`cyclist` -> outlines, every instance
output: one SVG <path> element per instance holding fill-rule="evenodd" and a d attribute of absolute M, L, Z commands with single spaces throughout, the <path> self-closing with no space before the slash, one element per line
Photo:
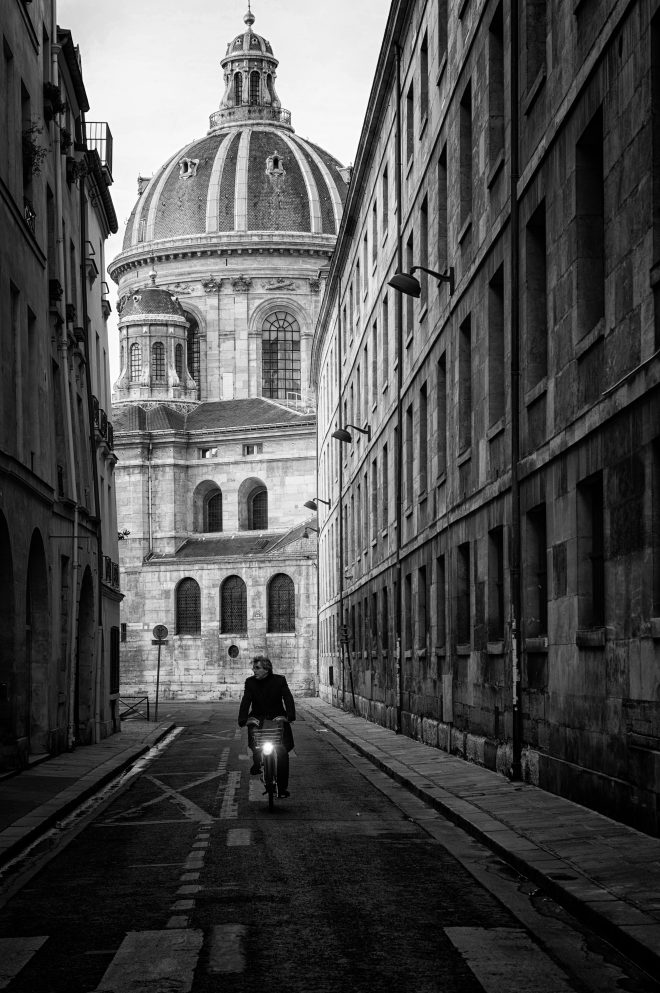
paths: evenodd
<path fill-rule="evenodd" d="M 239 708 L 238 723 L 239 727 L 248 726 L 248 744 L 253 754 L 253 763 L 249 773 L 256 775 L 260 772 L 259 759 L 253 744 L 253 728 L 261 725 L 266 720 L 283 720 L 283 747 L 278 750 L 278 796 L 288 798 L 289 760 L 289 753 L 294 747 L 293 735 L 290 725 L 295 719 L 295 707 L 294 700 L 285 677 L 274 673 L 270 659 L 262 655 L 257 655 L 252 662 L 253 675 L 246 679 L 243 696 Z"/>

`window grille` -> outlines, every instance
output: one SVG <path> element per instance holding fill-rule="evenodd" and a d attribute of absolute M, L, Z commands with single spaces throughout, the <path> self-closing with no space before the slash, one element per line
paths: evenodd
<path fill-rule="evenodd" d="M 249 499 L 249 530 L 266 530 L 268 527 L 268 494 L 266 488 L 262 488 L 253 492 Z"/>
<path fill-rule="evenodd" d="M 242 101 L 242 90 L 243 82 L 242 73 L 238 72 L 234 75 L 235 106 L 241 105 Z"/>
<path fill-rule="evenodd" d="M 249 91 L 249 100 L 250 104 L 258 104 L 260 101 L 260 74 L 256 71 L 250 72 Z"/>
<path fill-rule="evenodd" d="M 197 397 L 200 398 L 200 353 L 199 328 L 196 320 L 187 314 L 189 325 L 187 339 L 187 365 L 189 373 L 195 381 L 197 388 Z"/>
<path fill-rule="evenodd" d="M 246 584 L 239 576 L 230 576 L 223 582 L 221 590 L 221 633 L 247 635 L 247 595 Z"/>
<path fill-rule="evenodd" d="M 222 493 L 218 492 L 209 498 L 207 505 L 207 524 L 206 531 L 211 532 L 222 532 Z"/>
<path fill-rule="evenodd" d="M 152 347 L 151 378 L 153 383 L 165 383 L 165 351 L 163 342 L 155 342 Z"/>
<path fill-rule="evenodd" d="M 301 393 L 301 363 L 300 328 L 296 319 L 288 312 L 280 311 L 267 316 L 262 329 L 262 384 L 263 396 L 270 398 L 285 399 L 289 393 Z"/>
<path fill-rule="evenodd" d="M 178 584 L 176 595 L 176 633 L 182 635 L 199 635 L 201 631 L 201 599 L 199 586 L 193 578 L 185 578 Z"/>
<path fill-rule="evenodd" d="M 277 574 L 272 579 L 268 588 L 268 617 L 267 628 L 268 632 L 295 632 L 295 597 L 294 584 L 290 577 L 284 574 Z"/>
<path fill-rule="evenodd" d="M 140 344 L 136 342 L 131 345 L 130 350 L 130 379 L 134 382 L 139 379 L 141 372 L 142 365 L 141 348 Z"/>
<path fill-rule="evenodd" d="M 175 370 L 177 375 L 180 380 L 183 378 L 183 347 L 181 344 L 177 344 L 175 348 Z"/>

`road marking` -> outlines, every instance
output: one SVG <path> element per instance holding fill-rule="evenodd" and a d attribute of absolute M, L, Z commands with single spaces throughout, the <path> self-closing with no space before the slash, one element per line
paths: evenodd
<path fill-rule="evenodd" d="M 445 932 L 461 954 L 486 993 L 510 993 L 514 990 L 518 993 L 574 993 L 574 988 L 570 983 L 568 977 L 530 938 L 523 929 L 493 928 L 445 927 Z"/>
<path fill-rule="evenodd" d="M 247 828 L 228 829 L 226 844 L 228 847 L 241 846 L 247 846 L 251 844 L 252 840 L 252 834 L 251 829 Z"/>
<path fill-rule="evenodd" d="M 48 936 L 0 938 L 0 989 L 6 989 L 15 977 L 48 939 Z"/>
<path fill-rule="evenodd" d="M 242 973 L 245 968 L 245 958 L 244 941 L 247 929 L 244 925 L 226 924 L 214 926 L 209 939 L 209 961 L 208 970 L 209 974 Z"/>
<path fill-rule="evenodd" d="M 254 778 L 250 779 L 248 800 L 251 802 L 262 801 L 266 795 L 264 789 L 264 785 L 260 778 Z"/>
<path fill-rule="evenodd" d="M 115 993 L 119 990 L 175 990 L 179 993 L 190 993 L 195 968 L 203 939 L 203 931 L 194 929 L 170 929 L 163 931 L 129 932 L 125 938 L 96 989 L 96 993 Z"/>
<path fill-rule="evenodd" d="M 238 814 L 238 803 L 236 795 L 240 785 L 241 771 L 234 771 L 227 774 L 227 782 L 220 811 L 220 819 L 230 819 L 237 818 Z"/>

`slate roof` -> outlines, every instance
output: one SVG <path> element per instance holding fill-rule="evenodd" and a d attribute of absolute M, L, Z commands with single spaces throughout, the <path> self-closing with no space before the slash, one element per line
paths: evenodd
<path fill-rule="evenodd" d="M 204 402 L 187 412 L 176 410 L 164 402 L 146 410 L 137 404 L 120 405 L 113 409 L 112 421 L 115 435 L 132 431 L 167 431 L 171 430 L 184 432 L 207 431 L 226 431 L 243 428 L 286 426 L 312 424 L 314 420 L 313 414 L 299 412 L 262 398 L 249 398 L 236 400 Z"/>

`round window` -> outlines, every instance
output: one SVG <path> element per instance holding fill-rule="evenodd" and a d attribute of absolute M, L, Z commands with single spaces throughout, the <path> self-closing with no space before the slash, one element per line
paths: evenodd
<path fill-rule="evenodd" d="M 235 658 L 238 657 L 239 653 L 239 648 L 235 645 L 231 645 L 228 650 L 228 653 L 231 658 Z"/>

